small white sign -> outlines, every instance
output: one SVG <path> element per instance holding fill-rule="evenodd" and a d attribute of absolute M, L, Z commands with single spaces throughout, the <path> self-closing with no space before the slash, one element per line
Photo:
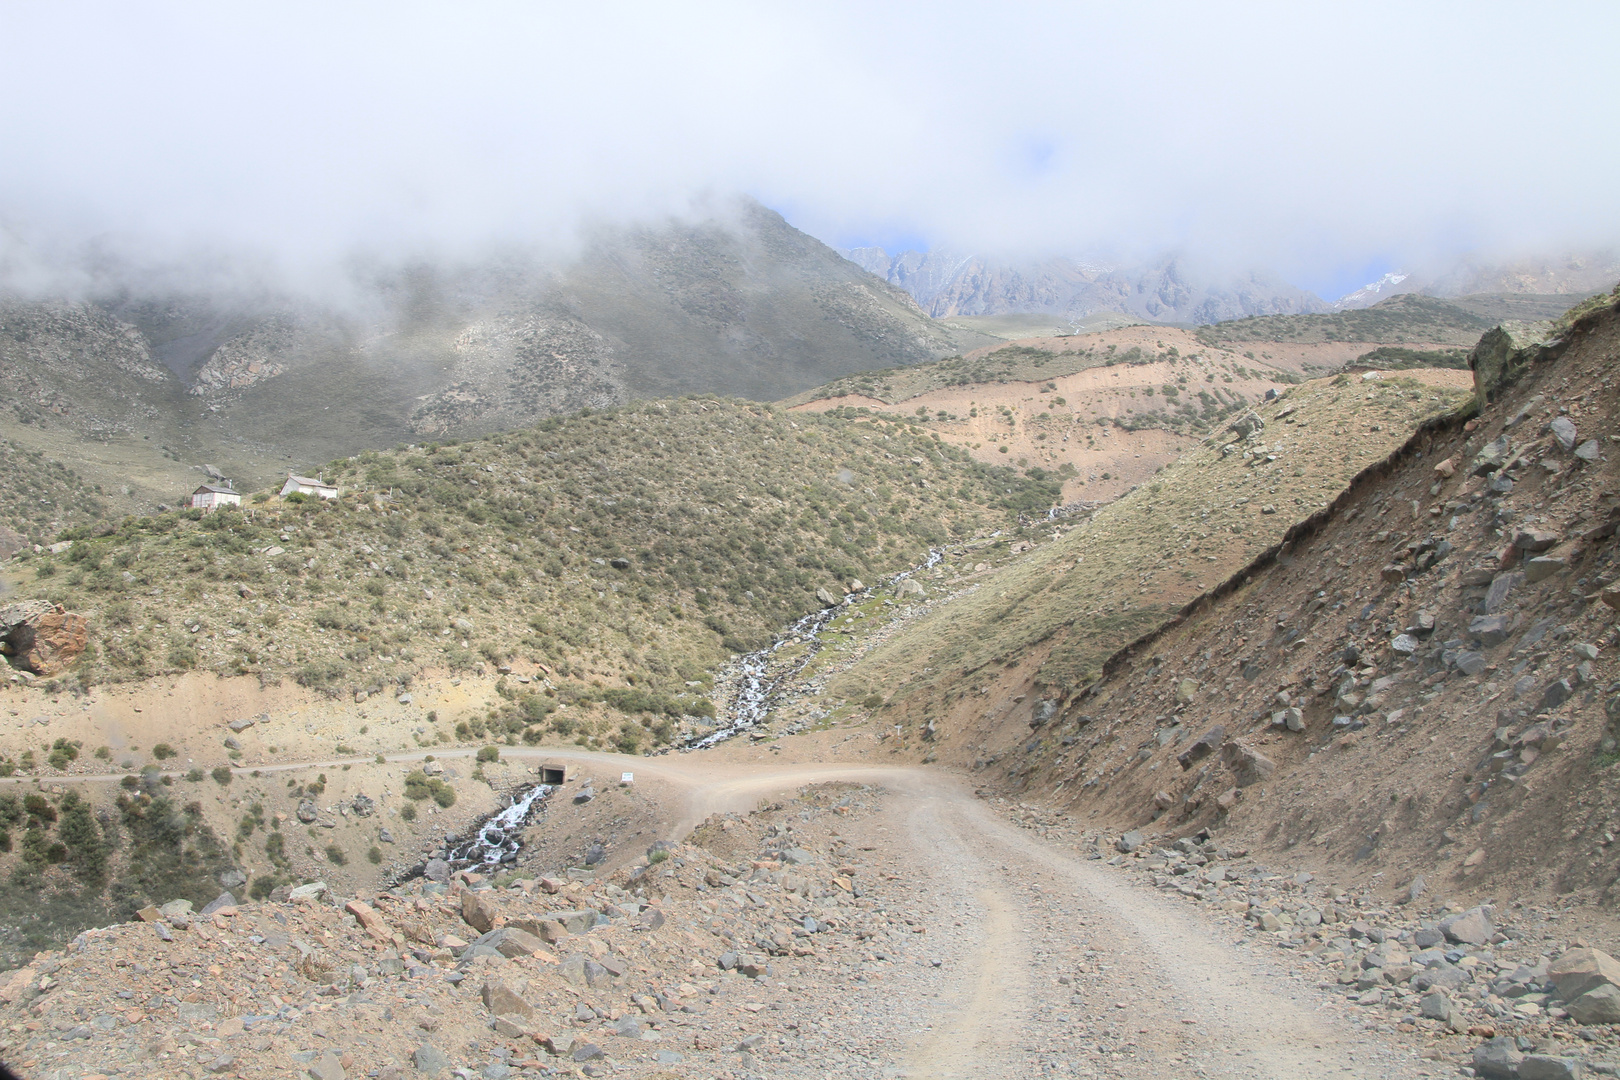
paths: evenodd
<path fill-rule="evenodd" d="M 621 775 L 621 784 L 631 784 L 634 780 L 634 776 L 633 772 L 623 772 Z"/>

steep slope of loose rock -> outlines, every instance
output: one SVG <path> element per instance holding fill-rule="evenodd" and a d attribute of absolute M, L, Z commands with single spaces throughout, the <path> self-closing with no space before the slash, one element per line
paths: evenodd
<path fill-rule="evenodd" d="M 1395 889 L 1420 877 L 1453 893 L 1611 901 L 1620 869 L 1608 852 L 1620 810 L 1609 779 L 1617 755 L 1613 690 L 1617 478 L 1613 461 L 1620 323 L 1614 296 L 1554 338 L 1547 327 L 1489 334 L 1473 354 L 1484 410 L 1474 421 L 1445 421 L 1417 435 L 1381 474 L 1368 477 L 1197 610 L 1110 658 L 1099 680 L 1078 693 L 1055 692 L 1053 712 L 996 769 L 1010 781 L 1047 792 L 1095 819 L 1180 836 L 1206 827 L 1263 852 L 1309 857 L 1344 877 Z"/>

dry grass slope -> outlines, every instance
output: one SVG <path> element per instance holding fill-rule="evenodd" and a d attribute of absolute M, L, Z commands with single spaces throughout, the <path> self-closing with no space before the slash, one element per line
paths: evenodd
<path fill-rule="evenodd" d="M 879 648 L 849 676 L 852 685 L 887 685 L 910 679 L 898 698 L 920 714 L 937 715 L 970 692 L 969 683 L 994 678 L 994 666 L 1018 662 L 1035 648 L 1049 649 L 1035 679 L 1055 697 L 1070 694 L 1099 676 L 1104 660 L 1123 644 L 1164 623 L 1192 599 L 1276 543 L 1291 524 L 1335 499 L 1355 475 L 1396 448 L 1422 420 L 1454 410 L 1467 396 L 1405 377 L 1372 381 L 1343 376 L 1303 384 L 1258 411 L 1267 426 L 1248 440 L 1229 433 L 1189 454 L 1058 541 L 1041 547 L 957 603 Z"/>

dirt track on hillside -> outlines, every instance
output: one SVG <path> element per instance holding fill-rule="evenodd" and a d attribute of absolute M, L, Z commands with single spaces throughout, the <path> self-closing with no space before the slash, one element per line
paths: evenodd
<path fill-rule="evenodd" d="M 1413 1049 L 1351 1023 L 1342 1002 L 1281 975 L 1273 949 L 1250 949 L 1196 909 L 1159 896 L 1063 843 L 1041 839 L 1006 822 L 956 775 L 925 768 L 809 763 L 742 763 L 709 754 L 634 759 L 586 752 L 512 750 L 506 755 L 524 759 L 566 759 L 616 772 L 630 764 L 638 782 L 651 781 L 672 790 L 678 811 L 665 823 L 670 839 L 681 838 L 712 814 L 747 813 L 763 802 L 810 784 L 853 781 L 888 791 L 884 813 L 849 823 L 848 840 L 878 854 L 926 935 L 928 961 L 902 969 L 890 990 L 896 1007 L 859 1012 L 862 1075 L 923 1078 L 1024 1077 L 1043 1073 L 1132 1077 L 1403 1077 L 1421 1075 Z M 263 767 L 264 771 L 338 766 L 338 760 Z M 420 760 L 425 753 L 390 755 L 390 761 Z M 440 760 L 473 753 L 439 750 Z M 74 779 L 116 781 L 124 774 Z M 818 1062 L 803 1076 L 824 1075 Z"/>

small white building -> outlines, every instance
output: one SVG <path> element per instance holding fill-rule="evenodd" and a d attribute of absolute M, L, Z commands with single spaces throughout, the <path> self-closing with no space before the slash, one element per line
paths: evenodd
<path fill-rule="evenodd" d="M 191 497 L 190 507 L 210 512 L 224 506 L 239 506 L 241 502 L 241 495 L 231 487 L 223 487 L 211 485 L 203 485 L 196 489 Z"/>
<path fill-rule="evenodd" d="M 324 499 L 336 499 L 339 494 L 338 488 L 319 479 L 311 478 L 290 474 L 279 494 L 284 497 L 294 492 L 305 495 L 314 495 Z"/>

